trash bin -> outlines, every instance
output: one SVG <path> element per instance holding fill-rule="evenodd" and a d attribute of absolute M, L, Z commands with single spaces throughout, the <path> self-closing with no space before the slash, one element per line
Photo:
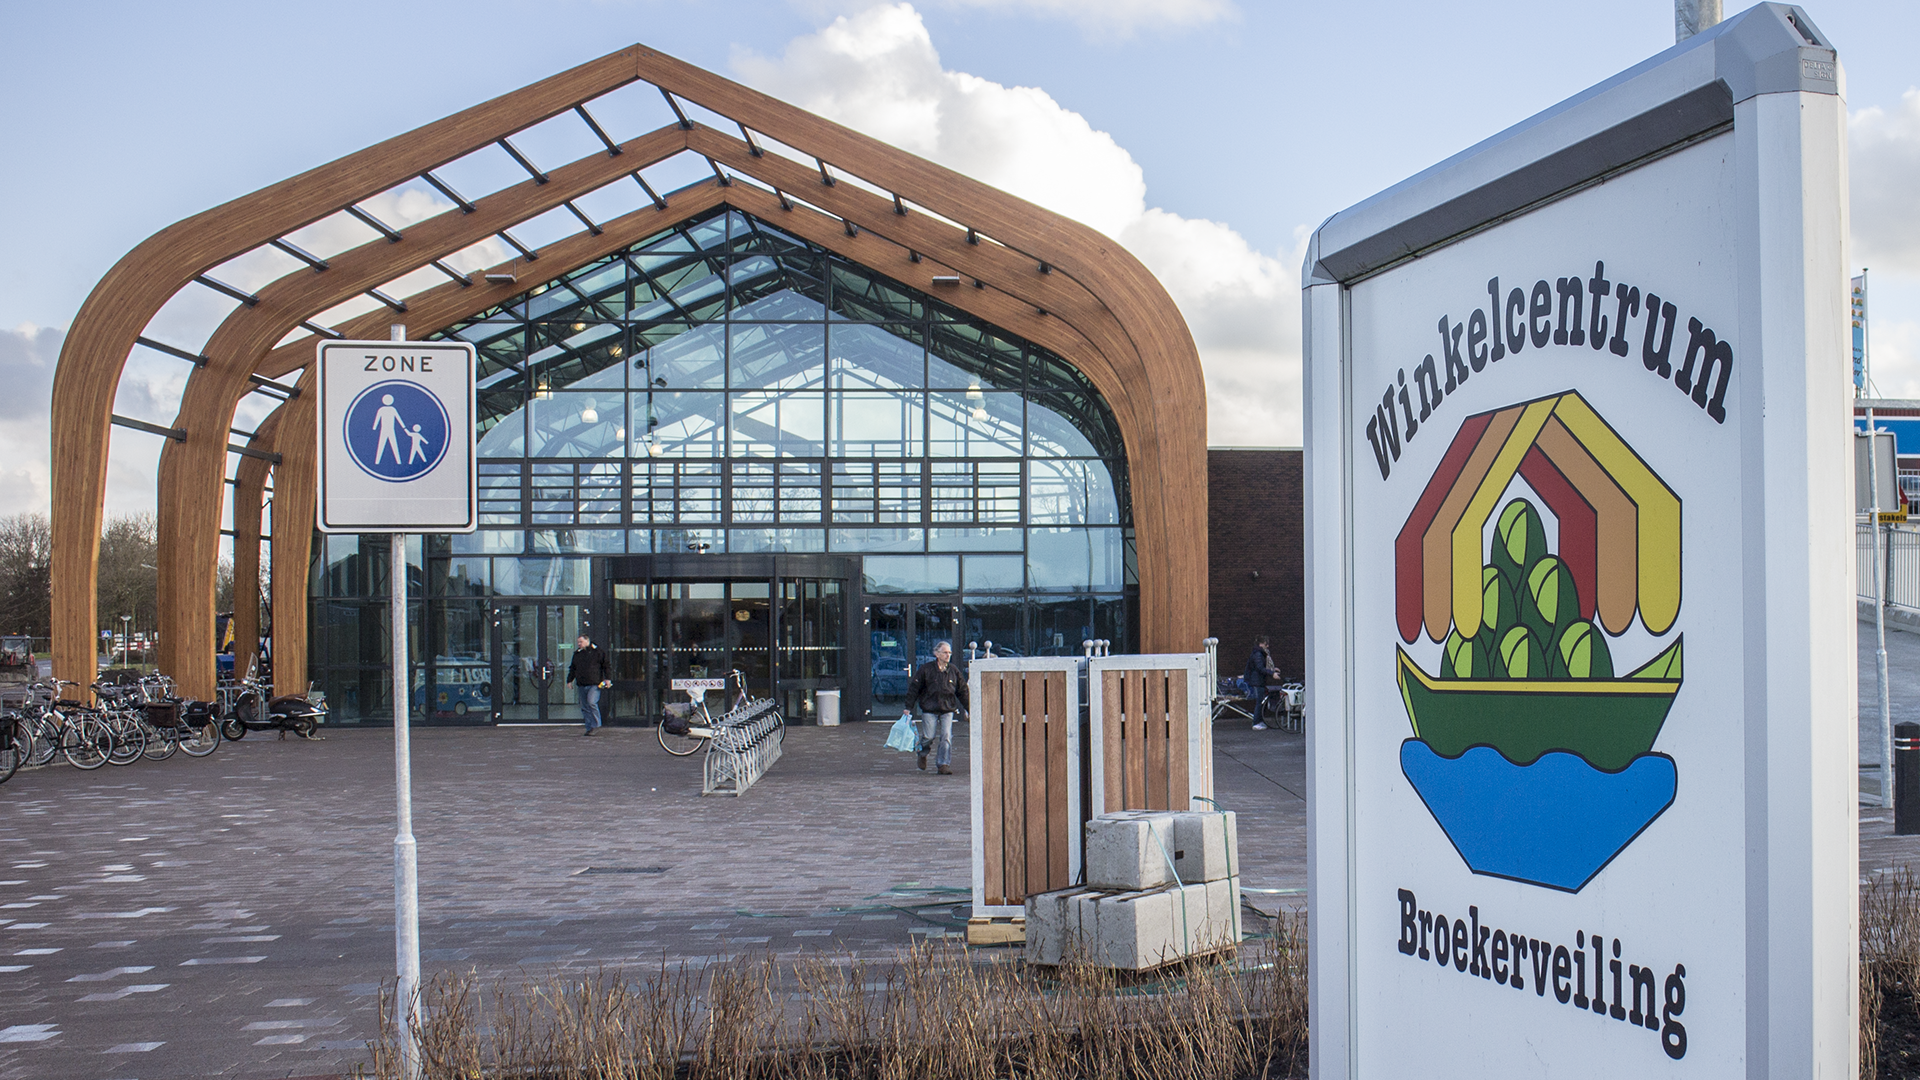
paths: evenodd
<path fill-rule="evenodd" d="M 818 723 L 822 726 L 836 726 L 840 724 L 841 714 L 841 690 L 818 690 L 816 694 L 816 713 Z"/>

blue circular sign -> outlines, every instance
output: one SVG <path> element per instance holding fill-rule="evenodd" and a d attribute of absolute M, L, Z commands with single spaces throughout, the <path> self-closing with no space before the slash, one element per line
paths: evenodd
<path fill-rule="evenodd" d="M 420 384 L 405 380 L 389 380 L 367 387 L 352 401 L 345 413 L 345 443 L 355 462 L 370 475 L 388 482 L 410 481 L 428 473 L 443 459 L 449 440 L 449 415 L 439 399 Z"/>

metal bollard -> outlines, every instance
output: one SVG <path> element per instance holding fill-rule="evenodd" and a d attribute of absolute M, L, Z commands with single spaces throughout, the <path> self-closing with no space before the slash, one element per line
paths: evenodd
<path fill-rule="evenodd" d="M 1896 835 L 1920 835 L 1920 724 L 1906 722 L 1895 725 L 1894 744 L 1894 831 Z"/>

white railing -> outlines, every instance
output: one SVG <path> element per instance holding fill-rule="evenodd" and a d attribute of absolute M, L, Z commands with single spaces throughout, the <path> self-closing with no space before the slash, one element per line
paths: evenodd
<path fill-rule="evenodd" d="M 1882 528 L 1880 560 L 1876 566 L 1872 526 L 1860 521 L 1856 526 L 1856 567 L 1857 593 L 1861 599 L 1871 600 L 1874 596 L 1876 579 L 1881 582 L 1886 602 L 1892 606 L 1920 611 L 1920 528 L 1904 525 L 1890 525 Z"/>

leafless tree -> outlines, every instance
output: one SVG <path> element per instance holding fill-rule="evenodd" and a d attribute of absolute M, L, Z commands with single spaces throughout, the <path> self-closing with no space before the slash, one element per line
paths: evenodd
<path fill-rule="evenodd" d="M 25 634 L 43 638 L 50 634 L 50 568 L 51 530 L 48 516 L 40 513 L 27 513 L 0 518 L 0 633 Z"/>

